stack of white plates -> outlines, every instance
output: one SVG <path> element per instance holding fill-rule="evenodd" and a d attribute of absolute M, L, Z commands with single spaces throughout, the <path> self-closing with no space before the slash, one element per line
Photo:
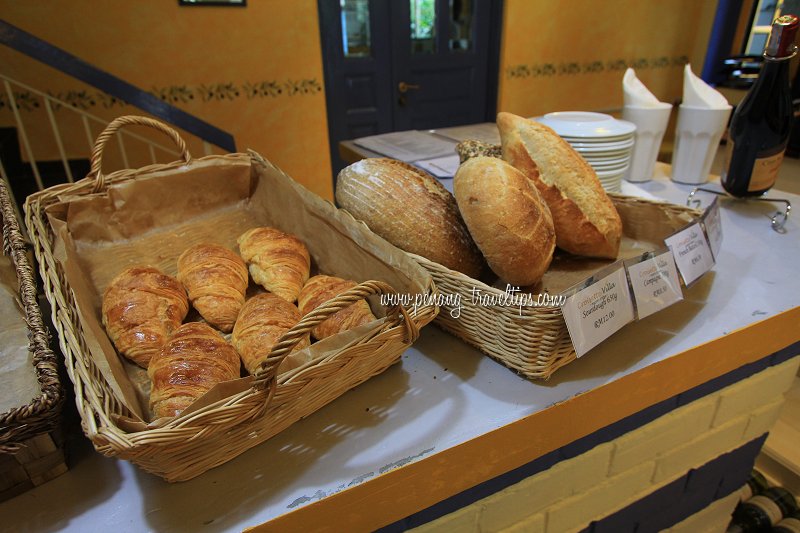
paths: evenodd
<path fill-rule="evenodd" d="M 573 147 L 595 170 L 604 189 L 610 192 L 619 192 L 621 188 L 621 180 L 630 163 L 636 127 L 633 123 L 617 119 L 607 114 L 578 111 L 574 112 L 554 112 L 534 119 L 550 127 Z"/>

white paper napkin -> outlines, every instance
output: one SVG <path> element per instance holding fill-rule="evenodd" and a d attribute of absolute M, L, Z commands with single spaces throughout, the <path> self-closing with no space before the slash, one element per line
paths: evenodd
<path fill-rule="evenodd" d="M 659 101 L 636 76 L 633 68 L 627 68 L 623 78 L 624 106 L 647 107 L 658 107 L 662 104 Z"/>
<path fill-rule="evenodd" d="M 729 103 L 725 97 L 718 91 L 710 86 L 692 72 L 690 64 L 686 64 L 684 71 L 683 92 L 682 105 L 712 109 L 723 109 L 729 107 Z"/>

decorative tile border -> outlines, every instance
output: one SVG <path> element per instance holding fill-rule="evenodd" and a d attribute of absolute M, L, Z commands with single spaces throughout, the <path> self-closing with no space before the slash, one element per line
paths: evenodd
<path fill-rule="evenodd" d="M 198 86 L 180 85 L 154 88 L 148 93 L 163 101 L 173 104 L 188 104 L 193 102 L 234 101 L 243 97 L 247 99 L 264 98 L 276 98 L 284 96 L 313 95 L 322 93 L 322 85 L 315 78 L 299 80 L 248 82 L 242 84 L 226 83 L 202 84 Z M 86 110 L 97 107 L 107 108 L 120 107 L 127 105 L 124 101 L 101 91 L 87 90 L 69 90 L 61 92 L 47 92 L 50 96 L 79 109 Z M 34 93 L 24 90 L 13 92 L 18 110 L 33 112 L 42 107 L 41 99 Z M 10 109 L 9 97 L 4 93 L 0 93 L 0 111 Z M 62 107 L 53 103 L 52 109 L 56 111 Z"/>
<path fill-rule="evenodd" d="M 515 79 L 534 77 L 568 76 L 575 75 L 598 74 L 605 72 L 614 72 L 623 71 L 630 66 L 637 70 L 670 68 L 674 67 L 682 67 L 689 62 L 688 56 L 682 55 L 673 57 L 662 56 L 654 58 L 638 58 L 631 60 L 619 59 L 599 60 L 580 62 L 544 63 L 538 64 L 519 64 L 506 67 L 505 72 L 506 78 Z"/>

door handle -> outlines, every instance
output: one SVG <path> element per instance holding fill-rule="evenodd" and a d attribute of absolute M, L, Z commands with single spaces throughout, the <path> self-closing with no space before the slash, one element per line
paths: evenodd
<path fill-rule="evenodd" d="M 409 90 L 416 90 L 421 88 L 421 86 L 417 84 L 410 84 L 406 82 L 402 81 L 401 80 L 398 84 L 398 91 L 402 94 L 406 93 Z"/>

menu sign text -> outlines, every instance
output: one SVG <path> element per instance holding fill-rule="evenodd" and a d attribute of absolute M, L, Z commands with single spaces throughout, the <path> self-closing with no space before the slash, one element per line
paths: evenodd
<path fill-rule="evenodd" d="M 683 299 L 679 278 L 672 251 L 669 250 L 656 256 L 637 263 L 628 267 L 629 278 L 637 306 L 638 318 L 641 319 Z"/>
<path fill-rule="evenodd" d="M 685 284 L 689 285 L 713 267 L 714 261 L 707 241 L 699 221 L 687 227 L 664 240 L 667 246 L 672 250 L 676 264 Z"/>
<path fill-rule="evenodd" d="M 624 267 L 621 265 L 617 270 L 570 296 L 562 307 L 563 315 L 578 358 L 580 357 L 634 319 L 632 303 Z"/>

